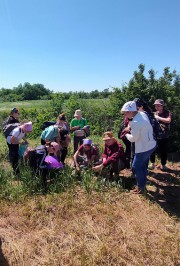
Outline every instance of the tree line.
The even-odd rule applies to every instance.
[[[44,121],[51,120],[55,120],[59,113],[65,112],[69,122],[73,118],[75,109],[81,109],[84,117],[86,117],[91,127],[91,133],[94,135],[100,135],[108,129],[112,129],[116,133],[123,119],[120,111],[124,103],[135,98],[143,98],[155,112],[154,105],[155,99],[163,99],[166,105],[165,107],[172,112],[171,132],[170,151],[180,151],[180,140],[179,136],[180,128],[180,96],[180,75],[176,70],[171,71],[169,67],[165,67],[161,76],[156,77],[156,73],[152,68],[148,72],[148,76],[145,75],[145,64],[140,64],[130,80],[127,84],[122,85],[122,87],[114,87],[110,92],[108,88],[102,92],[95,91],[88,93],[84,92],[66,93],[59,92],[57,93],[53,93],[42,86],[45,90],[42,89],[42,93],[46,91],[46,94],[42,95],[35,93],[33,85],[29,86],[30,90],[32,96],[40,98],[44,96],[49,97],[51,103],[49,108],[39,110],[33,109],[28,111],[24,109],[21,112],[22,117],[33,121],[34,125],[33,137],[39,136],[41,132],[41,126]],[[41,87],[37,86],[37,90]],[[21,91],[23,96],[23,88]],[[3,89],[1,89],[0,92],[1,94]]]
[[[12,89],[2,88],[0,90],[0,101],[3,102],[13,102],[29,100],[51,100],[53,97],[54,92],[46,88],[45,88],[43,84],[31,84],[27,82],[22,85],[23,84],[20,84]],[[108,98],[111,94],[112,93],[109,89],[105,89],[102,91],[94,90],[90,92],[81,91],[77,92],[71,92],[73,91],[63,93],[64,99],[68,100],[71,96],[75,95],[79,98],[85,99],[98,98],[102,99],[103,98]]]

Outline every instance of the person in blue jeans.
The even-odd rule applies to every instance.
[[[132,168],[137,180],[137,186],[131,191],[134,193],[139,194],[143,193],[144,190],[146,186],[147,173],[149,158],[156,148],[156,141],[154,140],[153,133],[153,129],[148,117],[144,112],[139,112],[137,111],[136,102],[134,101],[129,101],[124,104],[121,110],[121,113],[127,117],[130,121],[130,123],[131,133],[127,133],[126,135],[127,139],[131,142],[135,142],[135,153]]]

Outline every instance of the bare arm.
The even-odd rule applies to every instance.
[[[168,118],[163,118],[157,115],[154,115],[155,118],[164,123],[168,123],[167,124],[171,123],[171,116],[167,117]]]
[[[74,131],[80,129],[80,126],[73,126],[75,127],[70,127],[70,131]]]
[[[28,142],[23,141],[25,142],[20,142],[17,137],[13,136],[11,138],[11,143],[14,144],[25,144]]]
[[[79,151],[77,150],[73,157],[74,158],[74,162],[77,169],[78,170],[79,169],[79,165],[77,161],[77,156],[78,158]]]

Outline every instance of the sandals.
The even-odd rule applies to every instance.
[[[132,193],[135,194],[143,194],[143,190],[141,189],[137,186],[133,189],[129,191]]]

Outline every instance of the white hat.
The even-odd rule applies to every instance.
[[[74,116],[74,117],[81,116],[82,116],[81,110],[76,110]]]
[[[130,112],[137,111],[136,102],[134,101],[128,101],[130,102],[126,102],[123,106],[121,110],[121,112]]]

